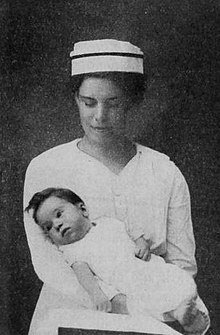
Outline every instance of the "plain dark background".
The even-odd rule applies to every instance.
[[[192,212],[197,249],[197,257],[199,270],[197,280],[200,294],[210,311],[213,333],[218,334],[217,322],[220,316],[219,297],[219,288],[220,278],[217,259],[219,248],[220,236],[217,223],[218,215],[217,208],[218,190],[217,167],[217,111],[219,106],[216,95],[217,89],[217,42],[219,15],[219,1],[191,0],[137,0],[123,1],[117,0],[107,1],[65,1],[16,0],[0,2],[1,45],[0,43],[1,95],[2,154],[0,159],[2,176],[1,237],[1,319],[0,333],[4,335],[27,334],[28,328],[41,285],[33,270],[22,221],[22,196],[25,171],[31,159],[46,149],[71,140],[82,135],[79,120],[68,86],[70,69],[69,54],[75,42],[81,40],[107,38],[127,40],[139,46],[144,52],[147,83],[146,100],[140,112],[129,115],[128,132],[131,137],[155,149],[166,153],[180,168],[189,184],[192,201]]]

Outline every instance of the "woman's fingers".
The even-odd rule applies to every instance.
[[[137,247],[135,251],[135,255],[139,258],[146,261],[150,260],[151,256],[149,248],[145,249],[147,248],[139,248]]]
[[[145,252],[142,258],[144,261],[149,261],[151,258],[151,254],[149,250],[145,251]]]
[[[135,255],[139,258],[146,261],[150,259],[149,252],[150,254],[150,249],[151,241],[149,240],[147,240],[142,236],[135,240]]]
[[[143,252],[142,248],[141,248],[138,246],[136,246],[135,251],[135,255],[140,258],[143,256]]]
[[[145,249],[140,249],[139,256],[139,258],[143,259],[143,258],[145,254]]]

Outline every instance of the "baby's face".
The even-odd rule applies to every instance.
[[[37,220],[39,224],[56,245],[63,245],[75,242],[83,238],[91,227],[91,223],[88,218],[88,214],[85,207],[81,202],[75,205],[63,199],[51,196],[42,203],[37,211]]]

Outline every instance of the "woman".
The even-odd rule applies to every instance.
[[[187,185],[183,176],[173,162],[165,155],[133,142],[126,137],[126,117],[129,109],[136,113],[144,95],[143,54],[140,49],[127,42],[112,40],[100,40],[76,43],[71,55],[72,61],[72,90],[79,111],[84,137],[51,149],[36,157],[29,165],[26,176],[24,195],[24,206],[26,207],[33,194],[47,187],[63,187],[72,189],[87,202],[91,220],[103,215],[113,217],[126,222],[128,232],[136,242],[136,255],[144,260],[148,259],[148,240],[152,241],[151,252],[163,256],[166,261],[175,264],[184,269],[193,276],[196,274],[195,247],[190,210],[190,199]],[[41,231],[29,217],[25,217],[25,227],[34,267],[37,274],[44,283],[37,307],[33,323],[38,320],[54,308],[93,308],[92,304],[87,295],[79,285],[72,271],[64,262],[59,252],[46,241]],[[113,311],[117,313],[126,313],[126,297],[100,282],[105,293],[113,297],[112,304]]]

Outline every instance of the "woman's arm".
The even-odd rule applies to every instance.
[[[184,269],[193,276],[195,276],[197,271],[197,267],[195,257],[195,242],[191,217],[191,211],[190,196],[187,184],[182,174],[178,168],[174,164],[174,177],[172,187],[170,200],[168,206],[167,229],[167,251],[164,259],[168,262],[173,263]]]
[[[76,262],[71,265],[71,266],[81,286],[86,290],[94,304],[97,310],[105,312],[111,312],[111,302],[101,289],[96,278],[86,262]]]

